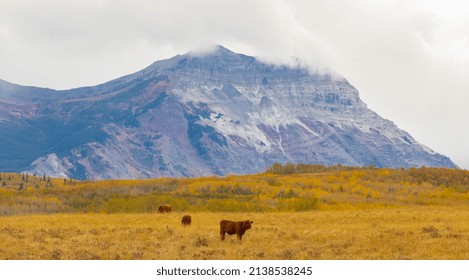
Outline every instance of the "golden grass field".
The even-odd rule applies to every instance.
[[[0,173],[0,259],[130,259],[134,260],[147,259],[217,259],[221,260],[308,259],[388,259],[469,259],[469,171],[439,168],[383,169],[368,167],[301,165],[274,165],[265,173],[237,176],[190,178],[159,178],[140,180],[119,180],[85,181],[15,173]],[[240,243],[235,236],[229,236],[222,242],[219,235],[219,223],[221,219],[254,221],[253,228],[247,231]],[[171,203],[174,211],[169,214],[157,214],[158,205]],[[192,214],[192,226],[184,227],[179,223],[184,214]]]
[[[168,260],[191,259],[247,260],[280,259],[293,259],[297,260],[312,259],[392,259],[469,259],[469,207],[421,206],[410,207],[352,210],[323,210],[303,212],[259,213],[217,213],[201,212],[192,214],[192,226],[184,227],[179,222],[184,213],[159,214],[155,213],[129,214],[63,214],[12,216],[0,217],[0,259],[137,259],[164,259]],[[249,219],[254,221],[252,229],[248,230],[241,241],[236,240],[236,235],[229,236],[222,242],[219,235],[219,222],[222,218],[237,220]]]

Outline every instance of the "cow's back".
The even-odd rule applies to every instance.
[[[220,223],[220,230],[225,232],[231,235],[232,234],[236,233],[236,224],[237,222],[226,220],[222,220]]]

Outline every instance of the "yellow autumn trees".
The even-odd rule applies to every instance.
[[[233,175],[219,177],[215,176],[195,178],[162,178],[139,180],[118,180],[84,181],[11,173],[0,173],[0,215],[44,213],[74,213],[78,212],[111,213],[134,213],[155,212],[160,204],[169,203],[173,205],[174,211],[209,212],[266,212],[289,211],[307,211],[319,209],[351,209],[390,207],[398,207],[408,205],[460,205],[469,203],[469,172],[464,170],[437,168],[385,169],[369,167],[362,168],[343,166],[336,166],[276,164],[263,173],[243,176]]]

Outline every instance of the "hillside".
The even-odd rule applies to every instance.
[[[384,169],[370,168],[355,168],[343,166],[326,167],[319,165],[274,165],[267,172],[253,175],[191,178],[167,178],[136,180],[118,180],[84,181],[9,173],[0,173],[0,215],[91,212],[104,213],[129,213],[155,212],[160,204],[171,203],[175,212],[250,212],[305,211],[327,209],[349,209],[403,207],[415,205],[467,205],[469,198],[469,171],[438,168]]]

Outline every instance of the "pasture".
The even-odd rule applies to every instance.
[[[170,260],[193,259],[244,260],[281,259],[327,259],[331,260],[340,259],[469,259],[469,207],[422,206],[414,206],[402,208],[365,209],[266,213],[216,213],[204,212],[192,213],[192,226],[181,226],[182,211],[168,214],[151,213],[83,214],[66,214],[7,216],[0,217],[0,259],[71,259],[75,260],[86,259],[163,259]],[[221,242],[219,232],[219,223],[221,219],[243,220],[248,218],[254,222],[241,241],[236,240],[236,235],[228,236]]]
[[[0,259],[136,259],[163,259],[167,260],[190,259],[248,260],[279,259],[392,259],[469,259],[469,171],[438,168],[384,169],[365,167],[294,165],[273,165],[265,173],[240,176],[189,178],[163,178],[140,180],[81,181],[30,174],[0,173]],[[252,228],[246,231],[241,242],[233,234],[220,241],[219,224],[222,219],[237,221],[253,220]],[[191,226],[181,226],[181,218],[187,214],[191,215]],[[172,211],[165,214],[161,206],[170,203]]]

